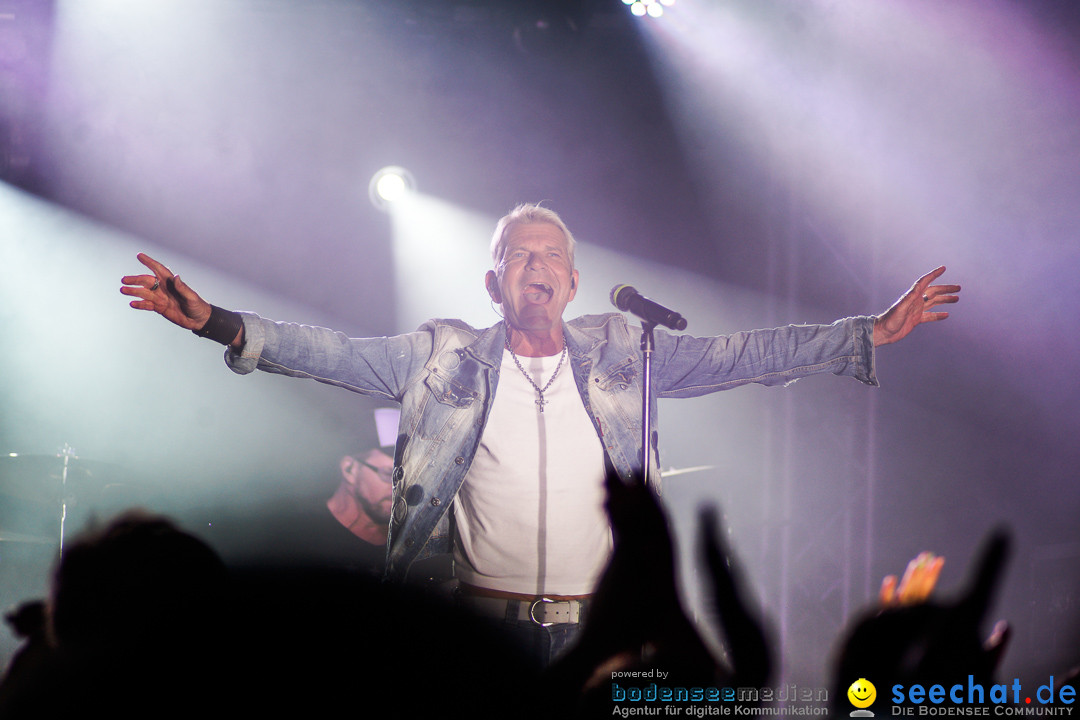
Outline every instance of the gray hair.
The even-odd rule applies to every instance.
[[[491,242],[491,253],[494,265],[497,267],[504,251],[509,231],[514,225],[533,223],[547,223],[555,226],[562,232],[566,239],[571,270],[574,268],[575,239],[561,218],[554,210],[531,203],[523,203],[516,207],[498,221]]]

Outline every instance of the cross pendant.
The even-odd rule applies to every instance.
[[[542,395],[536,399],[535,404],[538,406],[540,414],[544,412],[544,406],[548,403],[543,397]]]

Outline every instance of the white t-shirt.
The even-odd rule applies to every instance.
[[[605,512],[604,463],[602,446],[575,386],[568,358],[564,360],[555,381],[544,393],[544,412],[538,411],[536,390],[525,378],[509,353],[504,351],[499,382],[486,427],[472,465],[455,500],[457,574],[464,583],[486,588],[532,595],[574,595],[591,593],[610,555],[612,544],[609,520]],[[550,380],[560,357],[518,358],[540,388]]]

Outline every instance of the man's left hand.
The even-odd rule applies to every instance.
[[[919,278],[910,289],[887,310],[875,319],[873,331],[873,344],[878,346],[896,342],[906,336],[920,323],[943,320],[950,316],[948,312],[931,310],[939,305],[959,302],[960,285],[932,285],[931,283],[943,274],[946,268],[942,266]]]

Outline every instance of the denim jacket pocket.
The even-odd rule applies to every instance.
[[[442,404],[459,409],[468,408],[479,396],[478,392],[457,382],[443,371],[436,367],[431,369],[424,381],[435,400]]]
[[[614,392],[628,389],[635,383],[638,373],[635,362],[632,358],[628,358],[603,374],[596,377],[595,382],[599,389],[606,392]]]

